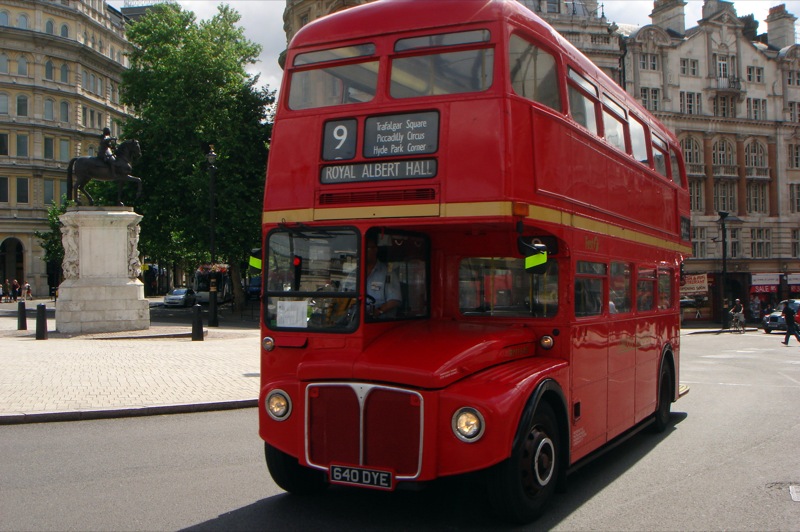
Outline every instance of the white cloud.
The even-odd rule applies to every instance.
[[[232,0],[225,2],[241,14],[243,27],[247,38],[260,44],[263,49],[259,62],[249,67],[251,74],[260,74],[260,83],[274,90],[279,90],[282,72],[277,62],[278,55],[286,48],[285,33],[283,27],[283,13],[286,6],[286,0]],[[653,0],[599,0],[603,5],[607,19],[612,22],[645,25],[651,22],[649,16],[653,8]],[[784,3],[788,12],[800,17],[800,0],[743,0],[733,2],[739,16],[753,14],[759,23],[759,34],[767,31],[765,20],[771,7]],[[221,2],[214,0],[177,0],[185,9],[194,12],[198,20],[210,18],[217,12],[217,7]],[[702,17],[703,0],[688,0],[686,8],[686,28],[693,27]],[[108,0],[108,3],[119,9],[124,6],[124,0]]]

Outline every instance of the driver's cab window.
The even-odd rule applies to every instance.
[[[365,321],[382,321],[398,319],[426,317],[429,313],[428,281],[429,247],[427,237],[418,234],[377,229],[368,230],[364,238],[364,281]],[[348,280],[349,288],[355,280]]]

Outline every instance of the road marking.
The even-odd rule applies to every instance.
[[[790,485],[789,488],[790,493],[791,497],[794,502],[800,502],[800,486],[796,485]]]

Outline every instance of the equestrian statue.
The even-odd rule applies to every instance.
[[[70,160],[67,171],[69,198],[81,206],[78,191],[88,199],[90,205],[94,205],[93,199],[86,191],[84,187],[91,179],[106,181],[116,181],[118,185],[118,204],[123,205],[121,198],[123,184],[133,182],[137,184],[137,199],[141,196],[142,188],[141,178],[130,175],[133,161],[141,155],[141,150],[138,140],[132,139],[124,141],[117,146],[116,137],[112,137],[109,128],[104,128],[99,147],[99,151],[96,157],[91,156],[77,157]],[[73,173],[75,178],[73,185]]]

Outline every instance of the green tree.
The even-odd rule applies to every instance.
[[[244,300],[240,280],[250,249],[259,245],[265,168],[271,127],[268,111],[274,100],[274,91],[257,87],[258,79],[246,73],[246,66],[255,62],[260,52],[260,46],[244,38],[243,29],[237,26],[241,16],[227,5],[221,5],[213,19],[197,22],[193,13],[182,9],[178,4],[167,3],[154,6],[147,15],[131,26],[127,35],[134,49],[130,56],[130,68],[122,75],[121,101],[132,107],[134,116],[123,124],[123,137],[139,139],[143,152],[134,172],[144,180],[143,196],[137,203],[137,211],[144,215],[139,250],[153,260],[164,262],[184,262],[184,266],[196,266],[198,261],[210,259],[210,223],[209,170],[202,147],[204,143],[212,143],[218,156],[216,164],[216,258],[231,265],[237,300]],[[136,191],[125,191],[132,196]]]
[[[34,233],[45,253],[43,259],[47,266],[48,282],[51,286],[57,286],[60,281],[61,264],[63,263],[64,251],[62,240],[60,216],[66,213],[67,207],[74,204],[63,197],[60,205],[51,204],[48,210],[48,219],[49,231],[44,232],[36,230]]]

